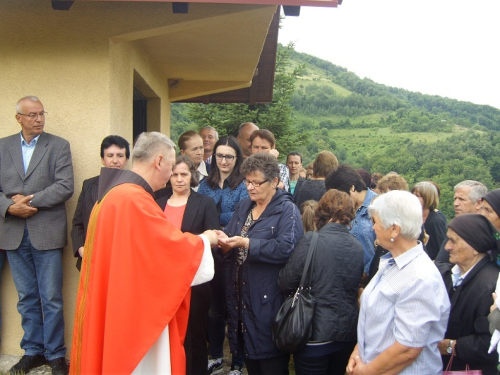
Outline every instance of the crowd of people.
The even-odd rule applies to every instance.
[[[454,186],[454,217],[450,222],[439,209],[440,187],[432,181],[419,181],[410,188],[404,177],[393,171],[384,176],[341,164],[330,150],[320,151],[311,165],[304,168],[300,152],[288,153],[285,164],[279,164],[274,134],[249,122],[240,125],[237,136],[221,136],[212,126],[181,134],[177,147],[167,136],[154,132],[140,134],[131,152],[128,141],[114,134],[103,139],[100,150],[102,173],[84,181],[72,222],[71,237],[77,267],[81,272],[77,297],[70,367],[66,361],[62,296],[62,250],[67,244],[65,202],[74,194],[73,169],[69,142],[44,131],[46,111],[38,98],[31,96],[18,100],[15,114],[22,132],[0,140],[0,271],[5,257],[9,263],[19,297],[18,308],[24,333],[20,345],[25,355],[8,373],[24,373],[48,363],[53,374],[122,373],[145,374],[222,374],[224,370],[224,339],[228,337],[231,355],[229,375],[241,375],[244,367],[249,374],[287,375],[292,354],[296,374],[441,374],[443,369],[462,370],[467,366],[484,374],[497,374],[500,315],[495,294],[499,288],[500,212],[500,189],[490,191],[479,181],[465,180]],[[310,338],[294,353],[281,352],[274,343],[272,333],[273,321],[285,298],[298,288],[314,232],[318,233],[315,254],[311,262],[310,291],[316,301]]]

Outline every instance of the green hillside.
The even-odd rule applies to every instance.
[[[466,179],[480,180],[490,188],[497,187],[500,181],[500,150],[496,146],[500,138],[500,110],[489,106],[484,106],[436,96],[425,95],[376,83],[369,79],[362,79],[346,69],[316,57],[294,51],[292,46],[280,46],[277,73],[275,80],[275,100],[279,103],[268,106],[216,105],[173,105],[172,135],[173,139],[188,128],[196,129],[208,124],[217,128],[221,134],[233,134],[240,122],[253,121],[268,128],[277,135],[277,146],[283,159],[289,151],[300,151],[304,156],[304,165],[312,161],[320,150],[330,150],[336,154],[340,162],[384,174],[390,171],[396,171],[404,176],[410,185],[421,180],[431,180],[441,185],[442,201],[440,208],[449,218],[453,217],[452,200],[454,184]],[[286,98],[291,108],[290,116],[269,116],[270,111],[283,103]],[[283,98],[282,87],[277,87],[283,80],[294,85],[289,96]]]

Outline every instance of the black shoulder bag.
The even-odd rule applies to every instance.
[[[311,287],[312,271],[311,261],[313,257],[317,242],[318,233],[314,231],[312,237],[300,283],[295,293],[285,299],[276,316],[273,323],[273,340],[278,349],[285,352],[294,352],[299,350],[304,347],[311,337],[312,331],[312,320],[314,315],[315,305],[315,300],[310,291]],[[309,274],[307,286],[304,285],[308,272]]]

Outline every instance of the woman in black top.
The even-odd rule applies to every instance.
[[[315,219],[318,230],[318,241],[312,264],[312,294],[316,300],[316,307],[313,319],[313,332],[310,340],[305,347],[294,354],[296,374],[337,374],[344,375],[349,356],[356,343],[356,336],[358,313],[357,297],[359,284],[363,274],[364,262],[364,253],[362,245],[350,234],[347,227],[355,216],[352,199],[345,193],[331,188],[320,200],[315,212]],[[285,295],[293,292],[299,285],[313,232],[308,232],[302,237],[284,268],[280,271],[278,283]]]

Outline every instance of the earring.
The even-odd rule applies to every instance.
[[[393,242],[394,242],[394,238],[391,238],[390,241]]]

